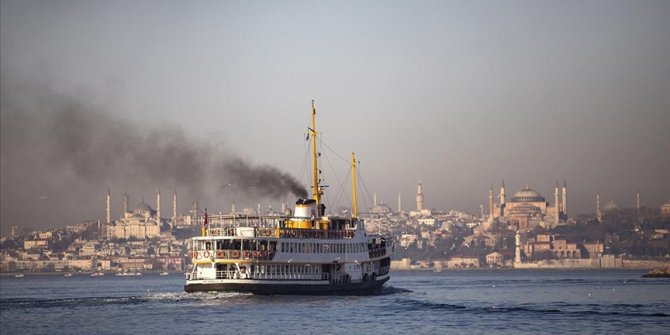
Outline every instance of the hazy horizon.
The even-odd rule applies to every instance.
[[[236,207],[288,203],[310,186],[305,173],[305,131],[309,123],[311,99],[316,101],[318,127],[326,144],[346,159],[354,151],[361,162],[363,205],[372,205],[371,195],[396,209],[398,192],[402,192],[404,210],[415,208],[416,182],[422,179],[426,208],[478,212],[492,185],[497,196],[502,179],[506,182],[508,198],[528,185],[553,203],[554,182],[567,180],[569,215],[594,212],[596,192],[600,192],[602,205],[612,200],[624,207],[635,207],[635,193],[640,192],[642,206],[657,208],[670,197],[670,6],[668,1],[609,1],[559,2],[351,1],[202,1],[198,3],[138,1],[4,1],[0,2],[1,133],[1,230],[6,234],[11,226],[42,228],[104,218],[104,202],[108,186],[112,191],[113,218],[119,217],[122,192],[131,194],[131,207],[143,198],[155,208],[155,191],[161,187],[163,217],[171,216],[172,191],[177,188],[182,213],[196,200],[216,212]],[[325,148],[322,166],[332,208],[347,204],[349,196],[340,194],[340,183],[348,193],[347,163]]]

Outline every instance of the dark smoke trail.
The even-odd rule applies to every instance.
[[[178,128],[160,129],[147,129],[111,116],[108,110],[94,106],[74,97],[55,94],[46,88],[37,86],[20,86],[3,74],[1,89],[1,144],[0,159],[2,175],[1,222],[4,230],[13,225],[29,225],[35,227],[59,226],[64,217],[70,217],[73,222],[78,218],[102,219],[104,193],[109,184],[115,192],[115,204],[120,201],[120,194],[127,185],[139,192],[153,193],[157,186],[164,185],[168,188],[178,184],[182,204],[198,199],[218,198],[225,191],[229,197],[231,191],[237,199],[270,199],[292,195],[304,198],[308,192],[295,178],[270,166],[254,166],[231,152],[223,151],[216,146],[190,138]],[[229,182],[232,187],[224,188]]]

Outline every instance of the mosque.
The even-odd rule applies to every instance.
[[[493,188],[492,186],[489,192],[489,216],[485,223],[485,230],[489,230],[494,222],[505,222],[517,226],[519,230],[529,230],[539,226],[546,228],[551,228],[559,225],[567,221],[568,216],[567,211],[567,182],[564,182],[560,193],[557,179],[554,195],[554,201],[553,206],[538,192],[527,186],[513,195],[509,201],[506,197],[506,189],[504,181],[502,182],[499,195],[499,202],[495,203]]]
[[[160,202],[160,190],[157,194],[157,205],[155,210],[142,200],[131,212],[128,207],[128,195],[124,193],[123,200],[123,212],[121,216],[118,220],[111,221],[111,196],[108,188],[106,203],[106,236],[110,239],[128,239],[133,238],[142,240],[160,236],[161,225]]]

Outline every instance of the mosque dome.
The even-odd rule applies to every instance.
[[[135,206],[135,208],[133,211],[133,213],[138,214],[143,214],[148,212],[152,214],[156,211],[143,201]]]
[[[611,212],[618,211],[621,209],[620,206],[613,201],[611,201],[609,202],[603,206],[603,211],[607,212]]]
[[[529,202],[545,202],[545,198],[541,194],[534,190],[528,187],[524,189],[516,192],[512,198],[512,202],[522,203]]]
[[[378,214],[384,213],[388,213],[392,212],[392,210],[388,205],[381,203],[382,204],[378,204],[371,209],[371,212]]]

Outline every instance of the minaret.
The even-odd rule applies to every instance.
[[[122,202],[123,210],[123,214],[128,213],[129,205],[129,198],[128,194],[124,192],[123,199],[123,204]]]
[[[177,196],[176,187],[173,194],[172,213],[172,218],[173,222],[176,221],[177,215]]]
[[[418,182],[417,188],[416,201],[417,211],[422,211],[423,209],[423,205],[424,197],[422,191],[422,184],[420,179]]]
[[[160,225],[161,219],[161,206],[160,192],[160,188],[157,189],[156,201],[157,205],[156,206],[156,212],[157,210],[156,216],[156,220]]]
[[[555,214],[554,223],[557,224],[559,223],[560,215],[560,207],[561,207],[559,199],[559,186],[558,177],[556,178],[555,195]]]
[[[401,213],[402,211],[402,207],[401,192],[399,192],[398,195],[398,212]]]
[[[565,179],[564,178],[564,182],[562,190],[562,210],[564,218],[567,220],[568,215],[567,212],[567,183]]]
[[[375,191],[373,194],[373,207],[376,207],[377,205],[377,196]]]
[[[505,187],[504,180],[503,180],[501,185],[500,192],[500,216],[503,217],[504,217],[505,214],[504,211],[506,200]]]
[[[597,192],[596,197],[596,212],[597,220],[600,222],[602,222],[602,215],[600,207],[600,196],[599,192]]]
[[[636,212],[639,216],[640,212],[640,194],[639,190],[636,194]]]
[[[494,216],[494,200],[493,191],[493,187],[492,184],[489,193],[489,218],[491,222],[493,222]]]
[[[484,218],[484,208],[483,210],[484,206],[483,204],[484,203],[480,204],[480,214],[481,214],[480,216],[483,221]]]
[[[520,263],[522,262],[521,257],[521,237],[519,231],[517,230],[515,237],[515,263]]]
[[[106,198],[106,223],[109,224],[111,223],[111,192],[109,186]]]

